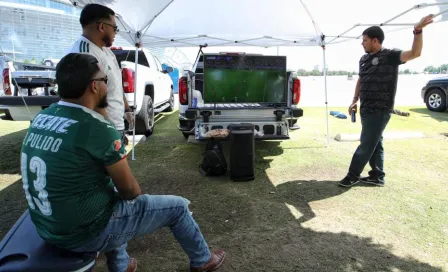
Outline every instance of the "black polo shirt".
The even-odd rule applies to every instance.
[[[387,110],[392,111],[394,107],[398,76],[399,66],[404,63],[400,61],[401,50],[392,50],[384,48],[375,54],[368,53],[361,57],[359,64],[360,90],[361,112],[369,112],[381,110]]]

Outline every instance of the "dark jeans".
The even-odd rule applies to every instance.
[[[348,176],[352,179],[358,179],[363,171],[368,161],[372,169],[369,173],[369,176],[375,178],[383,180],[385,176],[384,169],[384,161],[383,132],[387,125],[391,117],[392,113],[389,111],[379,111],[375,112],[361,112],[362,130],[360,140],[360,144],[354,154],[350,166]]]

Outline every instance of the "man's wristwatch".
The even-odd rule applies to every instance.
[[[133,108],[127,108],[129,109],[125,109],[125,113],[129,112],[133,112],[132,109]]]
[[[414,27],[413,34],[416,35],[421,34],[422,33],[422,29],[419,29],[419,30],[415,28]]]

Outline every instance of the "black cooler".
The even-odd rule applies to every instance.
[[[255,150],[254,135],[254,125],[250,124],[232,124],[229,126],[230,134],[230,176],[231,180],[236,181],[250,181],[255,179],[254,170],[254,154]]]

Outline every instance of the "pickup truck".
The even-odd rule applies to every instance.
[[[39,95],[43,93],[45,88],[27,88],[36,83],[36,79],[32,82],[29,78],[33,78],[42,71],[54,70],[54,68],[42,65],[18,62],[4,55],[0,57],[0,110],[3,110],[6,114],[7,119],[12,120],[12,113],[17,120],[22,120],[22,115],[27,116],[24,118],[29,118],[29,111],[24,111],[24,108],[20,109],[11,106],[16,104],[16,102],[22,99],[16,96],[22,95],[23,89],[19,88],[15,79],[14,76],[20,74],[21,78],[17,78],[18,83],[25,80],[26,94],[30,93],[34,95]],[[9,103],[1,104],[5,97]],[[25,75],[27,77],[21,77]]]
[[[173,111],[175,105],[173,87],[173,83],[168,73],[172,72],[173,68],[167,65],[164,70],[158,59],[149,51],[143,48],[139,49],[138,59],[137,78],[135,74],[135,48],[112,47],[111,50],[115,55],[122,71],[123,90],[130,106],[134,106],[134,92],[136,96],[136,106],[135,111],[136,117],[136,125],[135,130],[136,134],[144,134],[149,137],[154,131],[154,115],[162,111]],[[38,87],[47,87],[52,88],[55,83],[51,73],[47,70],[54,70],[54,67],[42,66],[40,71],[34,71],[34,76],[26,75],[26,71],[17,71],[12,74],[12,81],[18,84],[19,89],[27,88],[29,92],[17,91],[12,95],[6,96],[0,96],[0,107],[8,110],[13,120],[18,120],[22,121],[31,120],[41,110],[56,102],[60,99],[57,93],[57,89],[53,91],[47,90],[43,93],[37,93],[29,90]],[[134,86],[135,78],[137,81],[136,90]],[[35,82],[37,83],[29,88],[29,85]]]
[[[200,51],[191,71],[185,70],[179,81],[179,129],[186,139],[192,134],[199,141],[208,139],[207,133],[213,130],[227,130],[231,124],[253,124],[255,128],[254,138],[260,140],[279,139],[284,140],[289,139],[289,129],[297,123],[299,117],[303,116],[303,110],[297,106],[300,100],[301,88],[300,80],[296,73],[286,70],[286,56],[267,56],[252,54],[234,53],[205,54]]]

